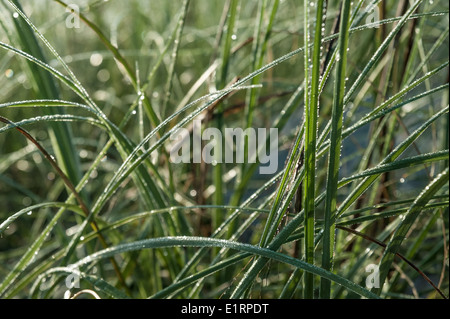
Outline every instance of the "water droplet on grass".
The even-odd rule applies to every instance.
[[[13,77],[14,73],[15,72],[11,69],[7,69],[5,72],[6,79],[7,78],[9,79]]]

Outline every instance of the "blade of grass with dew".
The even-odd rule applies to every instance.
[[[342,277],[305,262],[275,251],[269,249],[242,243],[225,240],[197,237],[167,237],[165,238],[157,238],[144,240],[120,245],[103,250],[86,257],[80,260],[71,266],[75,268],[80,265],[93,262],[102,259],[107,258],[125,252],[134,250],[181,246],[182,247],[225,247],[243,252],[252,254],[279,261],[293,266],[314,274],[325,277],[366,298],[377,298],[377,296],[364,288]]]
[[[373,168],[371,168],[362,172],[340,180],[337,186],[341,187],[353,180],[372,175],[388,172],[399,169],[421,165],[428,163],[432,163],[438,161],[443,161],[448,160],[449,156],[449,150],[444,150],[437,152],[419,155],[395,161],[391,163],[379,165]]]
[[[95,114],[97,114],[92,109],[92,108],[86,105],[81,104],[69,101],[55,100],[27,100],[25,101],[19,101],[4,103],[0,104],[0,108],[23,107],[39,108],[40,107],[44,108],[45,107],[69,107],[82,108],[87,110]]]
[[[399,253],[395,253],[394,255],[402,260],[407,264],[413,269],[414,269],[416,273],[422,276],[435,290],[437,292],[445,299],[448,299],[437,286],[433,283],[431,279],[412,262],[405,257]],[[338,228],[352,234],[357,235],[357,236],[376,244],[381,247],[386,248],[387,245],[371,237],[352,229],[340,226],[338,226]]]
[[[75,212],[80,215],[83,215],[83,213],[79,207],[79,206],[63,203],[51,202],[53,203],[44,203],[33,205],[13,214],[5,220],[0,224],[0,235],[14,222],[19,218],[23,216],[28,214],[30,211],[34,211],[39,209],[42,208],[55,207],[59,207],[57,208],[63,207],[74,212]]]
[[[326,190],[323,243],[322,262],[322,268],[326,270],[332,270],[333,266],[334,244],[335,228],[333,223],[331,223],[332,217],[336,214],[337,204],[337,194],[342,142],[342,134],[343,116],[347,61],[347,51],[349,38],[350,12],[351,5],[350,0],[344,0],[342,7],[340,23],[340,34],[338,46],[339,50],[338,55],[339,56],[336,69],[334,94],[331,125],[330,146],[328,168],[328,173]],[[331,295],[331,283],[327,280],[321,277],[320,296],[321,299],[329,299]]]
[[[363,213],[369,211],[375,210],[381,208],[387,208],[392,206],[396,206],[406,204],[404,205],[408,204],[407,208],[409,208],[412,203],[414,202],[415,198],[410,198],[408,199],[401,200],[395,201],[391,201],[387,203],[380,203],[370,207],[366,207],[347,212],[347,213],[342,214],[340,218],[342,218],[354,215]],[[435,200],[438,200],[447,199],[446,195],[437,195],[439,196],[435,196],[431,199]]]
[[[381,213],[372,214],[372,215],[353,218],[347,221],[339,221],[337,224],[340,226],[346,226],[358,224],[369,221],[374,221],[380,219],[387,218],[400,215],[406,213],[408,210],[408,208],[399,208],[399,209],[384,211]],[[423,207],[425,211],[426,210],[437,208],[441,208],[448,207],[449,201],[439,202],[440,203],[429,204]]]
[[[310,94],[305,94],[306,99],[305,110],[305,168],[304,191],[305,225],[305,261],[313,265],[314,263],[314,249],[315,206],[314,203],[315,198],[316,160],[316,149],[317,125],[319,102],[319,91],[321,56],[322,39],[324,15],[325,4],[323,0],[319,0],[316,5],[316,15],[314,39],[312,58],[311,85]],[[309,22],[308,11],[310,6],[309,1],[305,0],[304,16],[305,22],[305,78],[308,79],[309,73],[306,69],[310,69],[308,52]],[[312,299],[314,296],[314,277],[310,272],[304,275],[304,282],[305,286],[304,295],[305,299]]]
[[[1,128],[0,129],[0,134],[14,128],[16,128],[27,125],[34,124],[41,122],[49,123],[68,122],[82,122],[97,126],[103,128],[104,128],[103,123],[97,120],[97,119],[79,116],[70,115],[66,114],[67,115],[55,115],[39,116],[28,119],[25,119],[18,122],[8,124]]]

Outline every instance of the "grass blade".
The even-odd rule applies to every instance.
[[[276,252],[266,248],[225,240],[197,237],[168,237],[164,238],[154,238],[120,245],[103,250],[84,258],[71,266],[75,268],[102,259],[111,257],[117,254],[129,251],[146,249],[150,248],[173,247],[177,246],[186,247],[223,247],[272,259],[285,263],[331,280],[360,295],[367,298],[377,298],[377,296],[358,285],[342,277],[300,260],[291,257],[281,253]]]
[[[331,130],[327,185],[326,190],[323,243],[322,262],[322,267],[326,270],[332,270],[333,264],[335,226],[331,221],[336,213],[337,207],[337,195],[342,139],[343,114],[346,78],[347,56],[347,50],[349,38],[350,14],[351,3],[350,0],[344,0],[342,8],[340,29],[338,61],[336,70],[334,95]],[[329,299],[331,295],[331,282],[322,278],[321,283],[320,297],[323,299]]]
[[[314,265],[314,249],[315,206],[314,203],[315,199],[316,159],[316,149],[317,123],[319,103],[319,90],[321,59],[322,33],[325,4],[323,0],[319,0],[317,3],[315,27],[314,42],[312,57],[311,88],[310,94],[305,94],[306,103],[305,106],[305,169],[304,192],[305,224],[305,254],[306,262]],[[309,36],[309,24],[308,11],[310,7],[310,2],[305,0],[304,14],[305,24],[305,78],[308,79],[309,75],[308,69],[310,69],[308,51],[309,43],[307,39]],[[311,273],[307,273],[304,277],[305,286],[304,295],[305,299],[312,299],[314,296],[314,278]]]

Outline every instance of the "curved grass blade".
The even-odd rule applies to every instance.
[[[336,225],[342,226],[346,226],[358,224],[369,221],[373,221],[378,220],[383,218],[387,218],[404,214],[408,211],[409,207],[404,207],[406,208],[402,208],[391,210],[387,210],[380,213],[373,213],[367,216],[363,216],[354,218],[347,220],[339,220]],[[444,208],[449,206],[449,201],[443,201],[441,202],[425,205],[423,211],[437,208]]]
[[[30,206],[16,213],[15,213],[9,217],[3,222],[0,225],[0,235],[14,222],[19,218],[23,216],[28,214],[30,211],[34,211],[43,208],[57,207],[60,208],[64,207],[64,208],[72,211],[80,215],[83,215],[83,213],[79,206],[69,204],[65,203],[51,202],[53,203],[43,203]]]
[[[340,188],[353,180],[372,175],[379,174],[387,172],[404,168],[416,166],[428,163],[432,163],[438,161],[443,161],[449,159],[449,150],[445,150],[432,153],[419,155],[395,161],[391,163],[386,164],[382,164],[370,169],[364,171],[364,172],[356,174],[346,178],[341,179],[338,184]]]
[[[71,266],[76,268],[86,264],[122,253],[137,250],[146,249],[178,247],[208,247],[212,248],[217,247],[223,248],[223,247],[271,259],[285,263],[322,277],[324,277],[366,298],[378,298],[378,296],[370,292],[364,288],[342,277],[305,262],[269,249],[251,245],[225,240],[197,237],[183,237],[177,237],[155,238],[120,245],[103,250],[86,257],[80,260]]]
[[[25,101],[20,101],[4,103],[0,104],[0,108],[29,107],[37,108],[44,107],[73,107],[85,109],[95,113],[95,111],[89,106],[74,102],[69,101],[55,100],[29,100]]]
[[[0,129],[0,133],[6,132],[6,131],[23,126],[40,122],[52,123],[59,122],[81,122],[86,123],[100,127],[105,128],[102,122],[98,121],[97,119],[79,116],[70,115],[66,114],[54,114],[56,115],[51,115],[34,117],[30,119],[25,119],[18,122],[13,123],[11,122],[5,126]]]

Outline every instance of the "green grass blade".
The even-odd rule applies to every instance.
[[[323,243],[322,262],[322,268],[326,270],[332,270],[333,263],[335,227],[331,221],[337,210],[337,194],[340,164],[340,160],[342,143],[342,137],[343,115],[346,77],[347,59],[347,51],[349,38],[350,12],[351,5],[350,0],[344,0],[340,20],[340,26],[339,49],[335,80],[334,98],[333,102],[331,131],[330,142],[331,140],[329,156],[328,173],[326,190]],[[331,282],[322,278],[321,281],[320,298],[325,299],[329,299],[331,295]]]
[[[368,169],[363,172],[341,179],[338,184],[340,188],[353,180],[368,176],[387,172],[404,168],[416,166],[434,162],[439,161],[443,161],[448,160],[449,156],[449,150],[444,150],[434,153],[424,154],[395,161],[391,163],[386,164],[382,164],[370,169]]]
[[[316,151],[317,123],[319,103],[319,92],[320,75],[323,19],[325,4],[323,0],[319,0],[317,3],[315,26],[314,43],[312,57],[311,86],[310,94],[305,94],[306,99],[305,110],[305,168],[304,191],[305,225],[305,254],[306,262],[314,265],[314,249],[315,206],[314,203],[315,199],[316,171]],[[304,297],[307,299],[312,299],[314,295],[314,278],[311,273],[307,273],[304,277],[305,284]],[[310,2],[305,0],[305,28],[304,32],[306,33],[305,37],[309,37],[309,20],[307,11],[309,10]],[[307,69],[310,69],[308,51],[307,49],[309,44],[307,40],[305,42],[305,76],[307,80],[309,76]]]
[[[197,237],[168,237],[164,238],[157,238],[144,240],[120,245],[103,250],[86,257],[71,266],[76,268],[98,260],[114,256],[114,255],[135,250],[150,249],[168,247],[223,247],[279,261],[293,266],[331,280],[360,295],[367,298],[377,298],[377,296],[364,288],[342,277],[305,262],[286,255],[281,253],[276,252],[266,248],[225,240]]]

